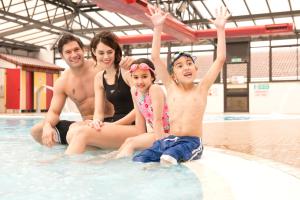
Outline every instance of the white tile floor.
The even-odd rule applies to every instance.
[[[202,157],[201,160],[185,164],[194,171],[202,184],[203,196],[205,200],[219,199],[254,200],[300,200],[300,179],[295,174],[289,172],[295,172],[298,170],[288,170],[288,166],[283,170],[281,163],[278,166],[271,161],[270,162],[244,154],[212,148],[206,148]]]

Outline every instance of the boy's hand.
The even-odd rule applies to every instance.
[[[215,25],[217,29],[224,29],[228,18],[231,16],[228,11],[227,8],[222,6],[218,9],[216,9],[216,18],[215,20],[209,19],[209,21]]]
[[[150,14],[146,13],[145,14],[152,22],[154,26],[161,26],[164,24],[166,17],[170,14],[168,13],[164,13],[160,8],[156,6],[153,8],[152,9],[149,5],[148,7],[148,10]]]

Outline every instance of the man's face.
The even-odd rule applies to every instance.
[[[71,41],[63,46],[61,57],[62,55],[62,57],[66,62],[69,66],[71,68],[78,68],[82,66],[83,66],[84,58],[84,54],[83,50],[76,41]]]

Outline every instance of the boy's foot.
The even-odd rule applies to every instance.
[[[176,159],[173,157],[169,155],[162,155],[160,158],[160,163],[164,165],[176,165],[178,164]]]

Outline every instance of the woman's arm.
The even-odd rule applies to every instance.
[[[103,71],[99,71],[101,72],[98,72],[96,76],[95,75],[94,83],[95,103],[94,113],[93,118],[93,122],[92,127],[97,128],[95,129],[100,129],[101,124],[102,125],[104,118],[104,107],[105,99],[103,84],[102,75],[103,77]]]
[[[124,125],[131,125],[135,120],[135,111],[134,109],[127,114],[127,115],[120,119],[114,122],[113,123],[113,124]]]

